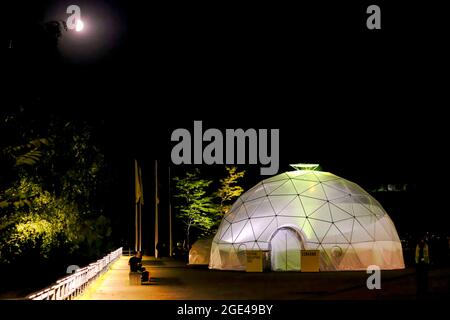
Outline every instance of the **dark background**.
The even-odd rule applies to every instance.
[[[322,168],[359,184],[370,191],[384,184],[408,184],[408,193],[375,195],[390,214],[401,234],[431,231],[448,231],[450,221],[446,204],[447,142],[446,90],[448,86],[448,58],[444,13],[437,2],[414,1],[376,2],[324,1],[302,3],[295,5],[253,2],[188,2],[157,5],[141,1],[72,1],[26,2],[16,1],[5,10],[4,49],[13,38],[13,49],[7,49],[2,83],[4,108],[15,108],[23,104],[31,115],[44,118],[52,114],[68,119],[87,120],[98,125],[98,133],[108,160],[116,167],[117,187],[111,196],[110,211],[116,226],[117,241],[123,243],[130,240],[133,212],[133,158],[139,159],[143,166],[147,216],[150,231],[153,218],[153,172],[154,158],[160,161],[161,214],[166,217],[171,142],[170,135],[175,128],[193,128],[193,120],[203,120],[203,128],[280,128],[280,173],[289,169],[289,163],[318,162]],[[52,15],[64,18],[67,4],[78,4],[88,19],[105,22],[98,36],[58,45],[56,52],[51,43],[43,43],[36,29]],[[382,11],[382,30],[367,30],[365,10],[369,4],[379,4]],[[263,178],[259,174],[259,166],[248,166],[245,184],[249,187]],[[220,177],[223,167],[202,168],[212,177]],[[173,174],[180,174],[191,168],[172,166]],[[146,241],[152,249],[152,235],[149,231]]]

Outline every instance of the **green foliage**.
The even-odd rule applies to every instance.
[[[232,205],[235,200],[243,193],[244,189],[238,185],[238,180],[244,177],[245,171],[238,171],[238,168],[234,166],[232,167],[227,166],[226,169],[228,174],[225,178],[220,180],[221,185],[219,189],[216,194],[220,201],[219,208],[220,214],[220,218],[224,216],[228,212]],[[217,221],[220,223],[220,220]]]
[[[0,219],[0,261],[4,263],[12,263],[27,250],[32,249],[40,253],[43,257],[47,257],[52,249],[64,243],[75,242],[78,236],[78,213],[74,204],[68,202],[64,199],[60,199],[56,198],[48,192],[43,190],[40,186],[32,182],[27,177],[22,177],[18,183],[4,192],[8,196],[26,199],[22,201],[13,201],[11,205],[2,209]]]
[[[178,203],[175,207],[178,213],[177,216],[183,223],[185,227],[187,245],[189,246],[190,240],[190,232],[192,227],[201,231],[203,235],[207,235],[211,232],[211,228],[215,225],[215,217],[217,213],[217,207],[213,201],[213,197],[207,195],[208,189],[212,182],[212,180],[201,179],[199,170],[198,169],[193,172],[186,173],[186,176],[181,178],[177,177],[174,178],[175,186],[178,192],[174,197],[178,199]]]
[[[200,177],[200,172],[198,169],[193,172],[189,172],[183,177],[175,177],[174,180],[177,192],[175,196],[177,203],[175,207],[177,211],[177,216],[184,224],[186,235],[186,241],[189,246],[190,241],[191,227],[200,232],[200,237],[207,237],[214,233],[224,214],[228,211],[234,200],[242,194],[243,188],[238,185],[238,180],[244,176],[245,171],[238,171],[236,167],[226,167],[227,172],[227,176],[220,180],[220,188],[214,193],[213,180],[205,180]]]
[[[98,195],[108,178],[103,155],[96,145],[91,127],[84,123],[63,122],[53,118],[49,122],[37,123],[30,120],[25,121],[12,114],[5,120],[11,145],[7,145],[3,139],[0,154],[0,263],[11,264],[27,256],[49,258],[60,249],[67,255],[78,250],[92,257],[96,257],[103,253],[111,233],[110,221],[103,214],[103,204],[98,201]]]
[[[48,145],[48,139],[35,139],[26,144],[18,146],[8,148],[7,147],[5,151],[11,155],[13,155],[15,159],[15,166],[28,165],[32,166],[36,164],[40,160],[42,156],[42,151],[38,150],[44,145]]]

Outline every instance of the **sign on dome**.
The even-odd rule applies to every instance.
[[[320,257],[319,250],[301,250],[301,272],[319,272],[320,262]]]

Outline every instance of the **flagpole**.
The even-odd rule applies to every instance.
[[[159,222],[158,203],[159,202],[158,195],[158,163],[156,159],[155,162],[155,244],[154,242],[155,248],[155,258],[159,258],[159,252],[158,254],[157,246],[159,239],[159,233],[158,235],[159,227]]]
[[[138,204],[135,204],[135,250],[137,253],[138,249]]]
[[[134,172],[135,182],[135,195],[134,199],[135,205],[135,250],[137,253],[138,249],[138,240],[139,242],[138,233],[138,204],[139,204],[136,198],[137,191],[137,187],[138,169],[137,161],[135,158],[135,168]]]
[[[171,185],[171,179],[170,164],[168,168],[169,174],[169,179],[168,183],[169,189],[168,191],[169,195],[169,200],[168,198],[169,204],[169,252],[171,258],[173,253],[173,248],[172,229],[172,216],[171,197],[171,189],[170,191]]]
[[[142,174],[142,170],[140,166],[139,167],[139,181],[140,189],[139,208],[139,244],[140,250],[138,250],[142,252],[142,210],[144,203],[144,194],[143,187]]]
[[[139,203],[139,251],[143,252],[142,251],[142,205],[140,201]]]

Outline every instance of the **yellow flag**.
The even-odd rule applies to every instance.
[[[142,178],[141,169],[139,165],[138,164],[137,160],[135,160],[135,199],[136,203],[139,203],[144,204],[143,197],[143,191]]]

